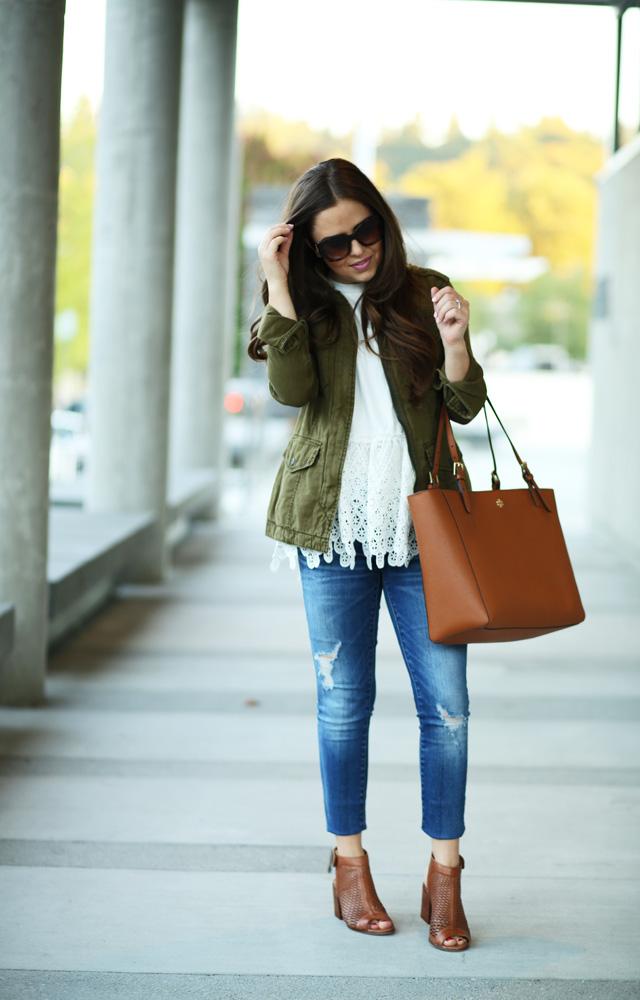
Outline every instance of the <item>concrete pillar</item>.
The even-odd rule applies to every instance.
[[[35,704],[43,700],[48,621],[47,605],[48,483],[50,431],[60,119],[60,90],[65,2],[61,0],[34,3],[29,0],[1,1],[0,11],[0,600],[15,604],[15,645],[0,670],[0,702],[17,705]]]
[[[222,430],[224,382],[229,372],[230,318],[235,322],[235,309],[229,302],[230,288],[235,294],[235,281],[230,280],[228,267],[237,268],[237,233],[231,230],[230,219],[234,217],[239,190],[232,182],[232,149],[238,0],[186,0],[179,155],[171,417],[171,463],[173,468],[211,468],[220,472],[222,465]],[[215,516],[217,505],[215,501],[209,515]]]
[[[640,338],[638,334],[638,317],[640,313],[640,183],[640,138],[639,134],[612,157],[599,174],[599,219],[595,276],[596,290],[590,329],[590,350],[594,382],[593,428],[589,492],[592,519],[595,527],[619,553],[640,568],[640,463],[640,423],[637,412],[637,372],[640,368]]]
[[[132,574],[138,581],[160,580],[166,566],[166,496],[176,173],[183,0],[107,0],[104,94],[99,124],[97,167],[98,182],[94,218],[91,305],[91,339],[89,415],[92,439],[85,507],[93,511],[152,510],[158,519],[152,543]]]

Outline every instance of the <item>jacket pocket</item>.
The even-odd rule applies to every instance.
[[[285,450],[271,500],[269,517],[277,526],[308,535],[310,540],[325,533],[326,518],[321,507],[324,491],[324,450],[322,441],[294,433]]]
[[[321,441],[303,436],[294,434],[291,439],[283,455],[285,471],[293,473],[299,472],[312,466],[316,461],[322,445]]]

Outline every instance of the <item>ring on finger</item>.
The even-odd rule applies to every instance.
[[[459,309],[461,308],[461,300],[458,298],[455,299],[458,310]]]

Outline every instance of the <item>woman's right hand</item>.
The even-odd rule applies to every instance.
[[[293,225],[288,223],[280,223],[269,228],[266,232],[258,249],[259,256],[267,283],[270,288],[280,286],[287,286],[289,267],[289,253],[293,237]]]
[[[289,292],[288,282],[289,264],[289,254],[293,237],[293,225],[288,223],[281,223],[271,227],[267,230],[259,247],[258,251],[268,288],[268,302],[284,316],[296,320],[296,313]]]

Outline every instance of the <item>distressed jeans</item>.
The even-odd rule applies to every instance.
[[[317,718],[320,762],[327,830],[335,835],[355,835],[366,828],[365,804],[368,769],[368,733],[375,697],[375,656],[381,593],[385,598],[411,682],[420,729],[420,767],[422,798],[422,830],[436,839],[455,839],[463,834],[467,763],[467,724],[469,709],[466,675],[466,645],[436,645],[429,638],[419,559],[415,557],[407,566],[368,569],[361,547],[357,544],[356,568],[342,567],[337,556],[311,570],[302,554],[299,559],[305,607],[317,682]]]

